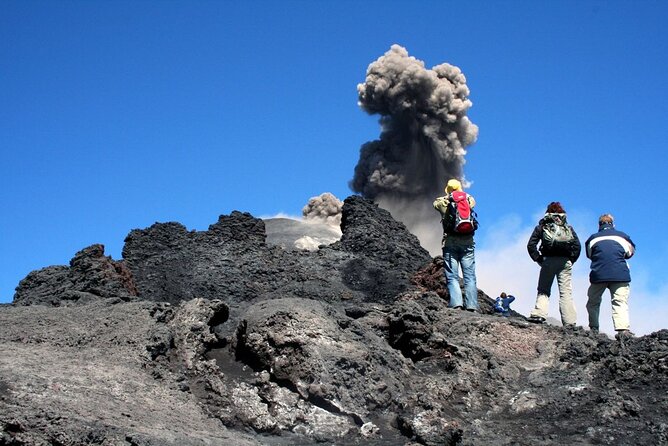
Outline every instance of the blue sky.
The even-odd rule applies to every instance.
[[[67,264],[76,251],[93,243],[104,243],[107,254],[118,260],[128,231],[174,220],[199,231],[234,209],[257,215],[299,214],[310,197],[329,191],[342,199],[351,194],[349,186],[362,144],[379,137],[378,116],[369,116],[358,107],[356,85],[364,81],[367,67],[396,43],[430,67],[446,62],[463,69],[473,104],[468,116],[479,128],[478,141],[469,148],[465,172],[477,201],[482,227],[478,234],[478,267],[482,289],[492,296],[513,285],[527,306],[533,304],[537,274],[524,249],[528,234],[549,201],[561,200],[583,240],[596,229],[596,217],[605,211],[616,215],[618,228],[629,233],[639,248],[631,262],[634,280],[630,308],[647,308],[652,328],[668,326],[667,306],[668,288],[664,265],[668,259],[664,174],[668,136],[668,1],[479,1],[463,2],[439,1],[209,1],[0,1],[0,202],[0,302],[11,301],[16,284],[30,271],[54,264]],[[579,313],[584,314],[585,282],[574,290]],[[589,267],[585,258],[577,265],[584,278]]]

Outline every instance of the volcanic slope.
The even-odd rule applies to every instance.
[[[179,223],[162,223],[128,234],[121,262],[108,258],[99,244],[76,253],[69,266],[52,266],[31,273],[18,285],[13,304],[0,306],[0,445],[253,445],[347,444],[506,445],[613,445],[668,444],[668,329],[620,343],[582,331],[528,324],[520,314],[506,319],[491,314],[491,300],[480,291],[481,312],[475,314],[447,308],[447,293],[442,285],[442,260],[431,259],[405,227],[368,200],[353,195],[344,201],[341,240],[314,251],[289,250],[267,244],[264,222],[240,211],[223,216],[206,231],[189,231]]]

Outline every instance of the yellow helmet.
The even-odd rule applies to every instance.
[[[445,190],[445,192],[449,194],[453,192],[453,191],[462,190],[461,182],[456,179],[450,179],[447,183]]]

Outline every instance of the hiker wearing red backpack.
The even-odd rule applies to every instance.
[[[445,191],[447,195],[436,199],[433,204],[435,209],[441,213],[444,234],[442,243],[446,284],[450,298],[449,303],[450,308],[464,308],[469,311],[476,311],[478,307],[477,288],[475,272],[474,233],[478,226],[475,212],[473,208],[476,203],[474,198],[463,191],[460,181],[456,179],[450,179],[447,184]],[[462,296],[459,279],[459,270],[461,266],[464,285],[464,295]]]
[[[556,276],[559,292],[559,307],[562,324],[566,327],[575,327],[576,321],[576,312],[572,297],[572,287],[571,283],[572,267],[580,255],[581,249],[580,242],[572,226],[567,223],[566,213],[562,206],[559,202],[551,202],[548,206],[544,216],[534,230],[528,242],[527,247],[530,257],[541,266],[538,283],[536,304],[529,317],[529,322],[544,323],[548,314],[550,293],[554,280]]]

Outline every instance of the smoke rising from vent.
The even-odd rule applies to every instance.
[[[339,226],[341,221],[343,202],[329,192],[325,192],[318,196],[310,198],[306,206],[303,207],[302,212],[303,216],[306,221],[314,221],[331,224],[332,225]]]
[[[390,212],[420,238],[423,246],[433,253],[440,251],[440,233],[434,239],[434,219],[438,223],[438,216],[431,206],[431,202],[441,194],[448,179],[457,177],[466,185],[463,168],[465,162],[466,148],[476,141],[479,128],[465,116],[472,104],[464,75],[458,67],[444,63],[427,70],[423,62],[409,55],[406,49],[394,44],[389,51],[368,66],[365,83],[358,84],[359,106],[368,113],[380,115],[381,132],[380,139],[365,143],[360,150],[360,158],[350,184],[352,190],[372,199]]]

